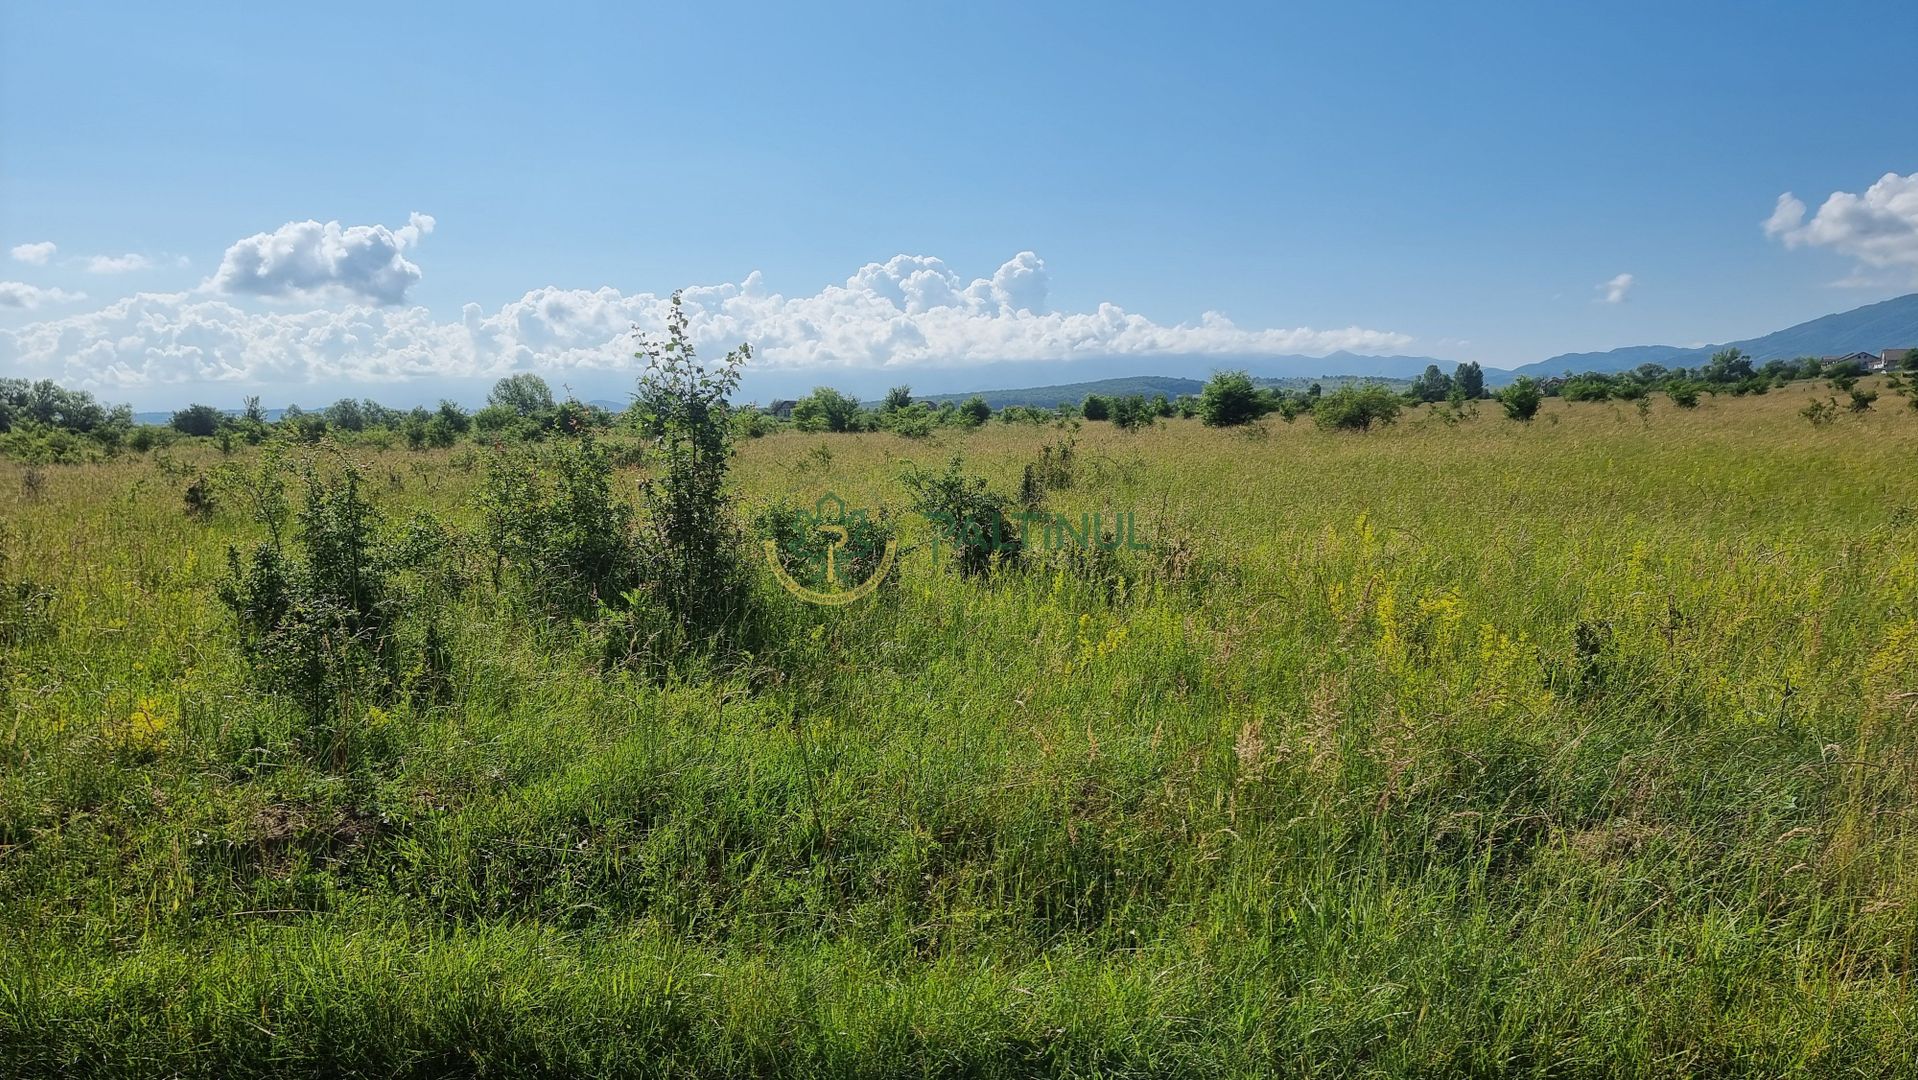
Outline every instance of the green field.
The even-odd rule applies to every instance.
[[[1270,420],[1239,430],[1177,419],[1140,432],[999,424],[924,438],[785,432],[741,443],[733,475],[744,508],[836,495],[902,523],[899,581],[841,610],[800,605],[758,574],[779,631],[751,655],[609,669],[592,627],[542,614],[477,542],[450,548],[443,691],[343,708],[324,729],[254,678],[219,590],[229,549],[261,540],[237,493],[261,451],[200,440],[99,464],[0,467],[7,615],[0,667],[0,1075],[1432,1076],[1912,1075],[1918,1015],[1918,413],[1894,397],[1821,428],[1800,418],[1801,391],[1675,407],[1550,402],[1532,424],[1507,421],[1492,402],[1456,425],[1423,408],[1366,435]],[[906,460],[939,468],[956,453],[1008,494],[1044,445],[1077,438],[1073,483],[1048,498],[1059,513],[1132,511],[1150,548],[1098,560],[1042,556],[979,581],[940,566],[899,482]],[[487,449],[417,452],[347,446],[389,528],[424,510],[470,538]],[[212,515],[188,515],[182,490],[201,473],[212,479]]]

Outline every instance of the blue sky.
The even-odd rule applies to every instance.
[[[1918,4],[1252,5],[1189,12],[1166,5],[201,5],[7,4],[0,33],[0,373],[52,377],[149,408],[265,392],[310,403],[353,391],[404,404],[529,368],[595,396],[631,385],[620,329],[657,323],[660,296],[693,285],[702,344],[753,340],[763,355],[752,386],[967,386],[1001,375],[1193,374],[1272,353],[1411,352],[1508,368],[1566,351],[1747,337],[1918,288]],[[1788,191],[1803,213],[1773,218]]]

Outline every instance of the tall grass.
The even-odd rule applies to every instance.
[[[899,582],[846,609],[807,608],[761,581],[782,631],[750,659],[641,672],[602,665],[589,631],[474,585],[445,601],[449,690],[344,716],[357,751],[345,762],[300,752],[300,706],[257,691],[216,590],[227,547],[265,538],[217,451],[174,448],[175,460],[46,467],[36,493],[0,460],[0,510],[13,538],[1,576],[51,595],[48,618],[0,645],[0,1066],[6,1075],[1263,1075],[1901,1075],[1913,1072],[1918,632],[1918,415],[1884,408],[1814,428],[1784,393],[1648,411],[1553,401],[1528,425],[1481,413],[1453,424],[1422,408],[1366,435],[1269,420],[1248,431],[1174,420],[1132,434],[1089,423],[1077,433],[1074,482],[1046,495],[1058,513],[1132,512],[1152,548],[1088,561],[1028,550],[1021,569],[968,578],[932,556],[932,529],[904,514],[906,461],[939,468],[956,453],[1008,495],[1057,432],[1015,424],[931,436],[780,434],[743,443],[733,477],[746,504],[809,505],[824,492],[896,515],[907,541]],[[393,522],[424,512],[476,533],[478,473],[460,450],[366,454],[367,490]],[[181,492],[203,470],[216,488],[210,514],[187,514]]]

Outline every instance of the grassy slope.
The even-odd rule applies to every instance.
[[[1079,434],[1080,482],[1055,507],[1133,509],[1160,551],[1131,559],[1120,595],[1068,573],[1039,571],[969,586],[911,552],[900,588],[843,611],[794,610],[792,643],[746,672],[655,685],[596,673],[572,633],[521,615],[482,584],[463,601],[453,705],[356,716],[338,766],[299,750],[292,716],[248,687],[213,592],[226,545],[251,533],[236,511],[199,524],[180,513],[182,480],[147,461],[49,470],[37,500],[0,461],[0,515],[16,538],[7,574],[54,587],[58,627],[0,656],[0,1074],[610,1074],[971,1075],[1901,1073],[1913,1069],[1914,719],[1918,673],[1918,417],[1891,397],[1873,414],[1814,431],[1783,393],[1680,411],[1554,403],[1529,427],[1491,415],[1450,428],[1420,412],[1385,433],[1338,437],[1274,420],[1256,436],[1179,422],[1131,437],[1092,424]],[[897,461],[963,453],[1007,491],[1053,430],[996,426],[919,443],[888,436],[776,436],[743,447],[738,478],[747,497],[902,506]],[[383,507],[471,519],[458,453],[374,455]],[[1604,648],[1582,667],[1573,642],[1581,620]]]

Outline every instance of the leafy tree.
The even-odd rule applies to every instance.
[[[1467,363],[1462,363],[1458,365],[1453,376],[1453,382],[1467,400],[1478,400],[1486,397],[1483,370],[1477,361]]]
[[[1696,385],[1688,382],[1672,382],[1666,388],[1667,396],[1673,404],[1681,408],[1690,409],[1696,408],[1699,403],[1699,390]]]
[[[1242,425],[1258,418],[1264,411],[1259,391],[1248,374],[1243,371],[1221,371],[1213,375],[1203,388],[1199,398],[1199,415],[1207,426],[1221,427]]]
[[[533,373],[520,373],[497,381],[488,397],[488,405],[508,409],[522,417],[541,415],[552,411],[556,405],[551,389],[544,379]]]
[[[654,595],[676,619],[682,631],[693,640],[708,640],[736,626],[745,615],[749,592],[742,536],[725,482],[733,449],[728,397],[736,389],[752,349],[743,343],[710,370],[696,360],[680,293],[674,292],[667,320],[668,336],[665,341],[643,340],[638,356],[648,362],[640,380],[642,398],[655,406],[661,431],[656,450],[658,461],[654,476],[641,484],[641,495],[648,513],[640,547]]]
[[[1422,374],[1413,382],[1410,391],[1410,396],[1417,401],[1428,403],[1444,400],[1447,396],[1451,386],[1450,381],[1442,372],[1436,364],[1429,364]]]
[[[88,434],[103,426],[115,423],[125,426],[131,424],[131,412],[123,407],[110,411],[85,391],[68,390],[49,380],[31,381],[15,378],[0,378],[0,432],[9,431],[15,422],[30,422],[75,433]]]
[[[217,432],[224,417],[219,410],[209,405],[201,404],[194,404],[172,414],[170,424],[175,430],[190,436],[210,437]]]
[[[1156,408],[1141,395],[1134,394],[1112,400],[1111,415],[1112,422],[1120,429],[1130,431],[1154,425],[1158,416]]]
[[[1498,393],[1497,398],[1510,418],[1521,421],[1530,421],[1537,413],[1542,403],[1543,393],[1537,382],[1529,376],[1521,376]]]
[[[1322,397],[1313,407],[1314,420],[1322,429],[1365,431],[1376,425],[1380,426],[1392,424],[1397,420],[1401,407],[1401,398],[1381,383],[1347,385]]]
[[[465,434],[471,427],[472,419],[461,406],[454,402],[442,399],[436,412],[435,420],[442,423],[455,434]]]
[[[1702,374],[1703,379],[1716,383],[1730,383],[1749,379],[1755,374],[1751,358],[1736,348],[1729,348],[1713,354]]]
[[[992,416],[992,409],[982,396],[974,395],[966,400],[959,408],[959,413],[963,421],[972,426],[977,426],[986,422]]]
[[[831,387],[818,387],[794,405],[792,416],[802,430],[813,431],[846,432],[859,430],[859,406],[856,400]]]
[[[1081,405],[1081,414],[1084,419],[1094,421],[1110,419],[1110,402],[1106,397],[1096,394],[1088,394]]]
[[[1559,395],[1567,401],[1580,402],[1605,401],[1613,395],[1613,389],[1609,379],[1599,373],[1587,373],[1567,379],[1560,388]]]
[[[324,415],[329,425],[335,429],[352,432],[363,431],[368,425],[368,414],[357,399],[343,398],[324,410]]]
[[[902,385],[891,388],[885,396],[883,408],[888,412],[894,412],[908,408],[912,405],[912,393],[910,385]]]

